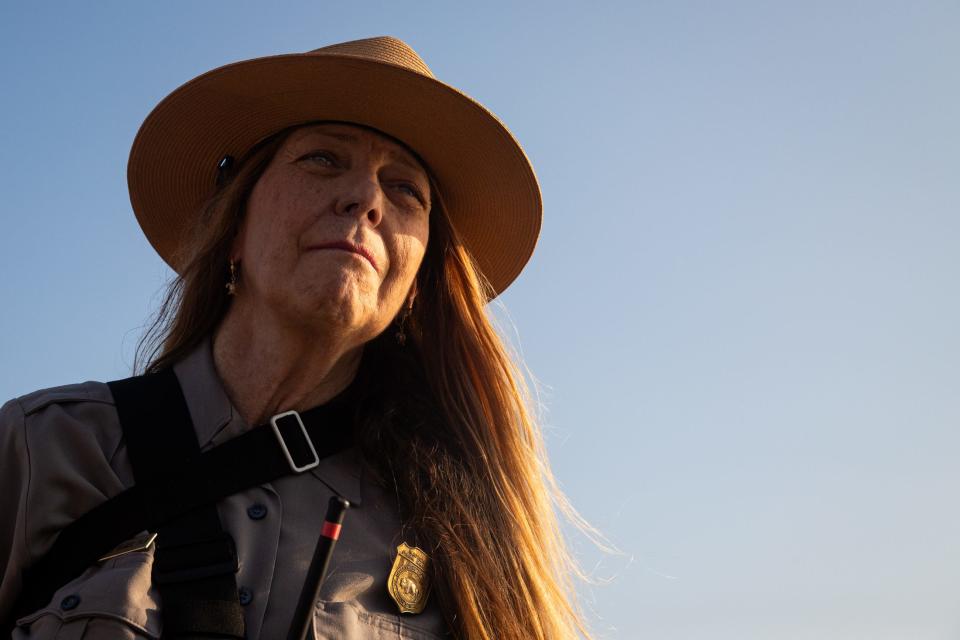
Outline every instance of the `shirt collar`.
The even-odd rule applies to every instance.
[[[188,355],[172,367],[179,381],[201,449],[205,451],[244,433],[250,428],[231,402],[216,370],[212,353],[212,341],[207,337]],[[326,485],[335,493],[342,496],[356,506],[361,505],[363,494],[363,467],[357,448],[352,448],[320,460],[319,465],[311,470],[312,474]]]
[[[214,366],[211,341],[206,338],[188,355],[173,366],[189,410],[201,449],[205,451],[215,445],[214,438],[225,431],[228,426],[234,427],[230,431],[238,434],[246,430],[245,422],[229,400]]]

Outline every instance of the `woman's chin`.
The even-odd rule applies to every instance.
[[[365,325],[376,315],[376,302],[373,296],[355,286],[329,287],[314,291],[303,299],[311,301],[306,305],[297,305],[304,316],[304,320],[311,325],[322,324],[332,329],[349,330],[353,328],[360,328]]]

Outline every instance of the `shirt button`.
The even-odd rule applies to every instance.
[[[254,520],[260,520],[264,518],[267,514],[267,507],[262,504],[258,503],[248,507],[247,512],[249,517]]]
[[[253,597],[253,592],[249,588],[245,587],[241,587],[238,592],[239,600],[240,604],[244,606],[248,605],[252,601]]]
[[[67,611],[75,609],[79,604],[81,600],[80,596],[75,594],[71,594],[62,599],[60,606],[61,610]]]

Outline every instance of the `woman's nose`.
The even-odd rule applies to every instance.
[[[342,186],[343,191],[336,205],[335,210],[338,215],[365,217],[371,226],[377,226],[381,222],[383,214],[383,201],[384,195],[375,176],[359,173],[353,176],[344,176],[345,180]]]

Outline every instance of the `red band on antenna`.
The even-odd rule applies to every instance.
[[[342,525],[329,522],[330,521],[324,521],[321,532],[321,536],[329,538],[333,540],[338,540]]]

